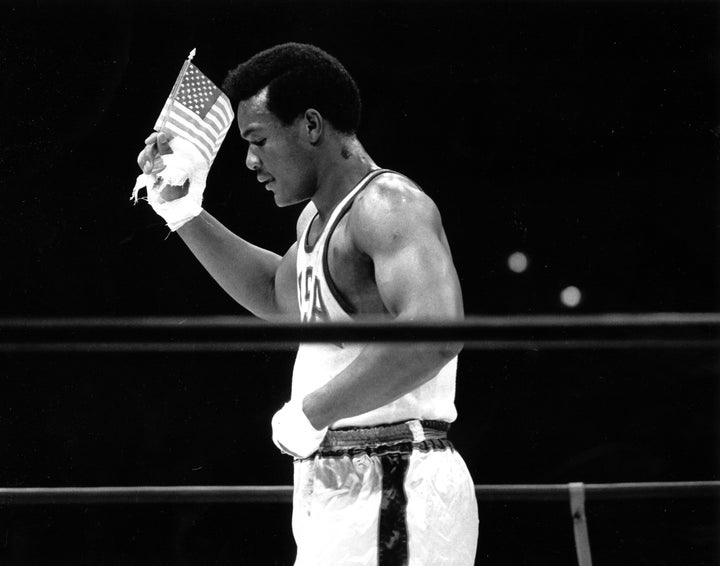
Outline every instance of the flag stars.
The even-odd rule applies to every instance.
[[[228,98],[190,62],[180,78],[180,83],[168,101],[167,116],[164,109],[158,122],[175,134],[183,136],[201,152],[207,161],[211,163],[221,144],[233,119],[233,114]]]
[[[191,65],[188,69],[183,79],[176,99],[194,113],[199,115],[203,119],[221,93],[217,87],[199,71]]]

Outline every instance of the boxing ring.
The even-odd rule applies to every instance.
[[[234,317],[176,318],[146,318],[10,319],[0,320],[0,353],[5,355],[73,352],[112,353],[226,352],[268,350],[293,350],[301,337],[303,342],[360,342],[427,343],[445,341],[462,341],[468,350],[517,350],[534,351],[557,350],[708,349],[720,352],[720,313],[656,313],[639,315],[612,314],[573,316],[529,316],[473,317],[459,323],[438,322],[417,324],[370,322],[347,324],[302,325],[295,323],[268,324],[253,319]],[[573,531],[578,566],[590,566],[592,558],[586,506],[604,500],[720,498],[720,481],[688,481],[620,483],[585,483],[501,485],[475,485],[478,501],[566,502]],[[243,485],[236,486],[39,487],[0,488],[0,507],[43,505],[166,504],[181,503],[287,504],[291,502],[292,488],[287,485]]]

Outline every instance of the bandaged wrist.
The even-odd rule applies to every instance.
[[[282,409],[275,414],[272,420],[273,441],[281,451],[297,458],[305,458],[313,454],[320,446],[327,432],[327,427],[319,430],[314,428],[303,411],[301,403],[292,400],[284,405]]]
[[[170,146],[174,153],[161,156],[164,167],[161,171],[153,174],[142,174],[137,178],[132,197],[137,203],[139,191],[142,187],[146,188],[148,202],[156,213],[164,219],[171,231],[175,231],[190,220],[199,215],[202,211],[203,194],[209,167],[206,161],[195,147],[188,141],[178,137],[170,140]],[[184,196],[168,200],[164,198],[166,186],[177,186],[182,187],[187,184],[187,192]]]

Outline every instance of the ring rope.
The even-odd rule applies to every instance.
[[[460,322],[424,322],[420,323],[370,322],[313,324],[283,323],[268,324],[244,317],[37,319],[0,319],[0,353],[57,352],[214,352],[245,350],[295,349],[297,342],[394,342],[403,343],[461,341],[470,349],[492,350],[686,348],[716,348],[720,346],[720,313],[653,313],[632,315],[614,314],[574,316],[527,316],[473,317]],[[293,490],[290,486],[146,486],[142,487],[88,487],[0,488],[0,506],[38,504],[240,503],[291,503]],[[602,484],[475,485],[477,500],[512,501],[537,501],[569,500],[579,566],[592,566],[585,510],[585,499],[720,497],[720,482],[715,481]]]
[[[266,486],[147,486],[125,487],[44,487],[0,488],[0,506],[39,504],[44,505],[67,504],[123,504],[176,503],[180,504],[213,503],[291,503],[293,487],[288,485]],[[720,497],[720,481],[688,481],[684,482],[653,482],[584,484],[585,500],[649,499],[704,497]],[[529,484],[475,485],[477,499],[487,501],[568,501],[571,484]]]
[[[720,313],[652,313],[648,314],[602,314],[598,315],[470,317],[463,321],[430,321],[416,322],[362,321],[347,323],[302,324],[295,322],[266,323],[250,317],[72,318],[0,319],[0,353],[54,352],[139,352],[224,352],[250,350],[294,350],[299,342],[389,342],[406,343],[460,341],[469,349],[493,350],[602,349],[610,350],[648,348],[720,348]]]

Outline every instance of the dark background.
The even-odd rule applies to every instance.
[[[247,314],[212,282],[148,206],[128,202],[137,171],[135,160],[189,50],[197,47],[196,65],[219,84],[228,69],[257,51],[283,41],[311,41],[336,55],[356,78],[365,101],[360,140],[380,165],[403,171],[421,184],[440,207],[470,314],[718,311],[718,59],[720,4],[715,2],[275,2],[0,2],[0,133],[1,317]],[[4,355],[0,360],[0,486],[289,484],[290,463],[272,448],[268,419],[287,397],[293,354],[260,352],[228,355]],[[640,350],[615,352],[464,352],[458,380],[459,420],[452,433],[477,483],[521,483],[718,480],[719,362],[717,352]],[[290,564],[293,555],[288,506],[127,506],[0,509],[0,564]],[[720,511],[715,501],[677,500],[589,503],[590,539],[596,564],[718,564]],[[574,564],[572,527],[566,503],[483,503],[478,564]],[[239,235],[281,254],[292,244],[298,207],[279,210],[244,167],[244,144],[231,129],[210,175],[205,206]],[[518,249],[529,256],[529,270],[519,275],[507,269],[507,256]],[[584,296],[575,310],[560,304],[560,290],[575,284]]]

